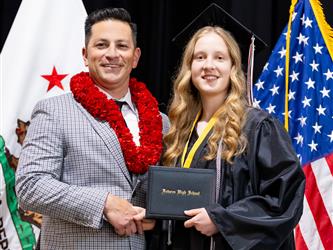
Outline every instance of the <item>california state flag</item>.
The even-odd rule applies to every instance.
[[[39,229],[32,225],[39,221],[33,213],[26,211],[18,216],[16,195],[13,191],[14,181],[13,175],[17,162],[33,108],[40,99],[62,94],[70,91],[69,84],[70,78],[75,74],[85,69],[80,51],[84,45],[84,23],[87,13],[81,0],[23,0],[17,14],[1,53],[1,63],[0,67],[1,73],[1,92],[0,100],[1,104],[0,133],[3,137],[7,151],[8,165],[1,157],[0,180],[0,199],[0,228],[1,232],[0,243],[0,249],[32,249],[36,242],[35,233],[37,236]],[[22,216],[32,223],[22,222]],[[5,151],[1,147],[0,155]],[[30,232],[33,237],[29,236]]]

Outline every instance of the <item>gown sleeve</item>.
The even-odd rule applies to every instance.
[[[248,165],[249,169],[250,175],[250,181],[256,190],[252,194],[248,195],[226,207],[216,204],[206,208],[210,217],[217,226],[220,233],[223,237],[233,249],[279,249],[284,241],[292,234],[292,230],[297,224],[301,216],[303,207],[303,200],[305,181],[304,175],[290,141],[289,136],[280,123],[275,119],[271,117],[267,117],[255,125],[253,130],[248,136],[248,147],[252,147],[248,156]],[[237,178],[234,181],[234,188],[237,188]]]

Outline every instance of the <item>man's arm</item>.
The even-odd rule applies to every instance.
[[[64,133],[60,123],[55,115],[56,111],[54,106],[62,100],[50,98],[54,100],[45,100],[38,103],[34,110],[32,118],[24,144],[16,174],[16,189],[20,204],[23,209],[32,210],[51,217],[66,220],[78,224],[95,228],[100,228],[104,205],[108,192],[104,190],[87,186],[83,186],[71,185],[61,181],[63,170],[63,165],[65,154],[65,142]]]

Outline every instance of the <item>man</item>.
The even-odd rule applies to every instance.
[[[168,128],[168,121],[165,115],[159,114],[157,102],[143,84],[130,77],[131,70],[137,66],[140,56],[140,49],[136,47],[136,31],[127,10],[114,8],[96,11],[88,16],[85,25],[86,44],[83,53],[84,62],[89,69],[89,73],[79,73],[70,80],[72,93],[43,100],[36,105],[21,155],[18,169],[16,187],[21,207],[43,214],[41,234],[41,249],[144,249],[145,245],[143,230],[152,227],[152,223],[144,219],[145,193],[145,179],[148,166],[156,164],[160,157],[162,149],[162,135]]]

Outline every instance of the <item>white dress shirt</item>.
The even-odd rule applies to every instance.
[[[105,93],[108,99],[113,99],[118,101],[125,102],[125,103],[126,104],[122,105],[121,112],[125,121],[127,126],[132,134],[134,143],[138,146],[140,145],[139,128],[139,118],[137,109],[134,103],[132,102],[130,90],[128,88],[128,91],[125,96],[119,99],[114,98],[109,94],[105,91],[97,86],[101,92]]]

